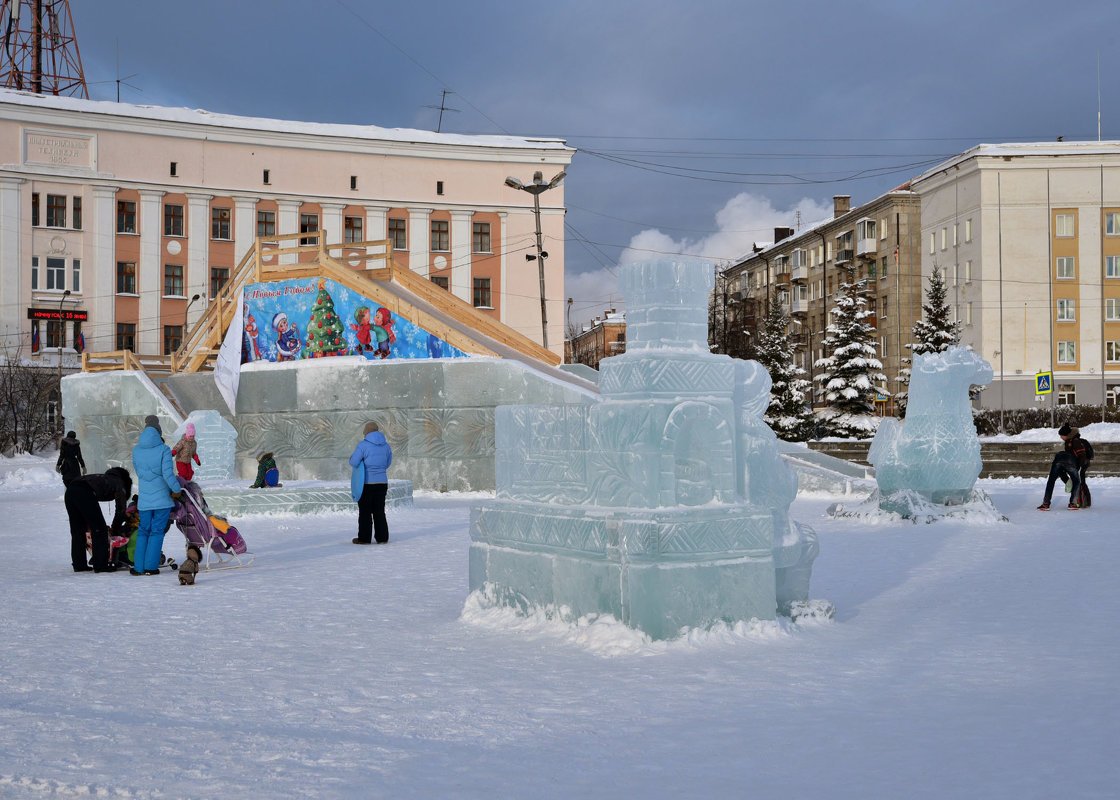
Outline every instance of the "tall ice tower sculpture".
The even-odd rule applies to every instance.
[[[718,621],[771,619],[808,597],[810,573],[818,549],[814,531],[789,520],[788,509],[796,493],[797,478],[779,457],[775,436],[761,418],[769,402],[770,377],[758,363],[710,353],[707,344],[707,306],[714,275],[710,263],[693,259],[663,258],[620,266],[620,287],[627,301],[627,353],[601,361],[601,400],[587,405],[499,406],[496,418],[496,499],[474,505],[471,518],[470,589],[484,590],[500,604],[521,607],[567,607],[574,616],[605,612],[657,639],[673,638],[684,628],[704,627]]]

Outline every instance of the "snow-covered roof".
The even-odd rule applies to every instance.
[[[567,146],[561,138],[521,137],[509,135],[463,135],[404,128],[385,128],[369,125],[310,122],[239,116],[212,112],[202,109],[181,108],[102,101],[65,96],[46,95],[0,88],[0,103],[154,121],[207,126],[250,131],[259,131],[381,141],[485,147],[566,150]]]
[[[1080,155],[1120,155],[1120,141],[1055,141],[1049,142],[989,144],[982,143],[926,171],[913,180],[915,184],[929,177],[970,159],[980,157],[1046,157]]]

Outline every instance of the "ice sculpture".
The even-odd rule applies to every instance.
[[[655,638],[671,638],[685,628],[703,627],[719,620],[771,619],[806,599],[818,541],[812,529],[789,522],[788,509],[797,491],[796,477],[779,456],[775,436],[761,419],[769,400],[770,377],[759,364],[710,353],[707,344],[707,303],[714,273],[709,263],[690,259],[656,259],[620,267],[620,287],[627,299],[628,352],[601,362],[600,403],[498,407],[496,418],[496,499],[474,505],[471,518],[470,587],[501,604],[523,608],[557,606],[575,616],[608,613]]]
[[[199,482],[231,480],[235,477],[235,461],[237,432],[233,425],[224,419],[217,410],[199,410],[191,413],[169,441],[173,444],[181,436],[188,422],[195,424],[198,453],[201,463],[194,469],[194,479]]]
[[[876,469],[880,508],[908,516],[914,496],[935,505],[959,505],[969,500],[982,467],[980,446],[969,401],[970,385],[984,385],[992,380],[993,372],[989,363],[965,346],[955,345],[940,353],[915,355],[911,374],[907,412],[904,424],[893,418],[883,419],[869,451],[868,460]],[[923,514],[929,509],[923,504]]]

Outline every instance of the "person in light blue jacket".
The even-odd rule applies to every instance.
[[[374,543],[383,544],[388,542],[389,534],[385,510],[385,503],[388,486],[387,469],[392,461],[392,450],[385,437],[380,431],[377,422],[370,422],[365,425],[364,437],[358,444],[349,461],[350,466],[355,468],[364,463],[365,475],[365,487],[358,501],[359,518],[358,523],[358,536],[352,540],[354,544],[367,545]]]
[[[164,443],[158,419],[154,414],[145,418],[146,426],[132,452],[133,467],[137,476],[139,523],[137,532],[133,567],[129,573],[133,575],[158,575],[162,545],[167,528],[170,512],[181,495],[181,487],[174,466],[170,448]]]

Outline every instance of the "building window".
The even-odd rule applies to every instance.
[[[1116,363],[1120,362],[1120,341],[1105,341],[1105,361],[1111,363]],[[1110,406],[1115,404],[1114,398],[1109,402]]]
[[[1076,341],[1068,340],[1070,341],[1057,341],[1057,360],[1059,364],[1076,364]]]
[[[257,211],[257,236],[261,238],[268,237],[276,236],[276,212],[272,211]]]
[[[231,240],[231,225],[232,209],[223,207],[214,207],[212,210],[212,229],[211,238],[214,240]]]
[[[879,237],[880,241],[885,241],[887,237],[887,221],[884,217],[879,220]]]
[[[943,227],[940,232],[940,240],[941,250],[947,249],[947,228]]]
[[[39,262],[39,258],[36,256],[31,256],[31,290],[38,290]]]
[[[1112,212],[1107,212],[1105,215],[1105,235],[1114,236],[1120,235],[1120,213]]]
[[[72,226],[74,230],[82,230],[82,197],[74,197],[72,206],[73,208],[73,213]]]
[[[1106,298],[1105,303],[1105,317],[1106,321],[1120,321],[1120,299],[1112,298]]]
[[[300,233],[318,233],[319,229],[318,224],[318,214],[300,214]],[[307,237],[300,239],[300,245],[313,245],[318,243],[318,237]]]
[[[60,348],[65,346],[65,342],[64,323],[59,320],[48,320],[46,327],[46,347],[51,348]]]
[[[881,271],[880,277],[883,278],[887,277],[888,273],[888,257],[883,257],[881,261]]]
[[[133,323],[116,323],[116,349],[135,351],[135,345],[136,325]]]
[[[182,325],[163,325],[163,351],[164,355],[169,355],[179,349],[182,343],[183,329]]]
[[[52,290],[63,291],[65,288],[65,269],[66,263],[64,258],[48,257],[46,261],[46,290]]]
[[[1075,266],[1075,257],[1056,257],[1056,277],[1059,279],[1072,279],[1076,277]]]
[[[966,243],[972,241],[972,220],[968,218],[965,222],[965,232],[964,239]]]
[[[449,221],[432,220],[431,223],[431,232],[430,251],[450,251]]]
[[[77,293],[81,293],[81,263],[80,259],[73,259],[72,266],[72,292]]]
[[[436,190],[437,195],[444,195],[444,181],[437,181],[437,185]]]
[[[270,169],[264,169],[262,175],[262,180],[263,184],[270,184]]]
[[[1111,256],[1106,256],[1105,263],[1105,276],[1108,278],[1115,278],[1120,277],[1120,256],[1113,255]]]
[[[171,177],[177,177],[177,162],[171,161],[170,166],[169,173]]]
[[[350,186],[351,190],[357,190],[357,176],[353,174],[350,178]]]
[[[1057,391],[1057,403],[1061,405],[1071,405],[1076,404],[1076,392],[1073,384],[1058,384]]]
[[[473,278],[473,305],[477,308],[492,308],[491,301],[491,282],[489,278]]]
[[[32,199],[31,218],[33,227],[38,227],[40,223],[39,208],[39,193],[32,193]]]
[[[46,208],[46,226],[49,227],[66,228],[67,197],[63,195],[56,195],[48,194]]]
[[[959,223],[954,223],[952,230],[952,244],[955,248],[959,245]]]
[[[933,255],[936,251],[936,235],[933,231],[929,235],[929,254]]]
[[[965,309],[965,324],[971,326],[973,323],[973,302],[967,302]]]
[[[402,218],[390,218],[388,221],[388,236],[394,250],[407,250],[406,220]]]
[[[435,284],[441,288],[445,290],[449,290],[449,278],[446,276],[431,276],[430,278],[431,282]]]
[[[1058,299],[1057,304],[1057,321],[1075,321],[1076,317],[1076,301],[1072,299]]]
[[[117,233],[123,233],[134,234],[137,232],[136,223],[136,203],[132,201],[117,201]]]
[[[472,224],[472,242],[473,252],[478,253],[491,253],[491,238],[490,223],[484,222]]]
[[[344,219],[344,241],[348,243],[360,242],[363,241],[363,218],[355,216],[346,216]]]
[[[973,263],[971,260],[967,260],[965,264],[965,275],[964,279],[966,283],[972,282],[973,278]]]
[[[81,321],[75,320],[73,323],[73,347],[79,354],[84,351],[84,347],[81,326],[82,325]]]
[[[229,281],[229,268],[221,267],[210,267],[210,292],[209,297],[214,300],[219,298],[223,289]]]
[[[165,264],[165,268],[164,295],[179,297],[184,296],[184,269],[182,265],[170,264]]]
[[[134,262],[117,262],[117,293],[124,294],[137,294],[136,266]]]
[[[184,210],[182,205],[170,204],[166,204],[164,208],[164,235],[180,237],[184,235]]]
[[[1064,214],[1055,214],[1055,235],[1058,237],[1074,237],[1076,234],[1075,215],[1070,213]]]

